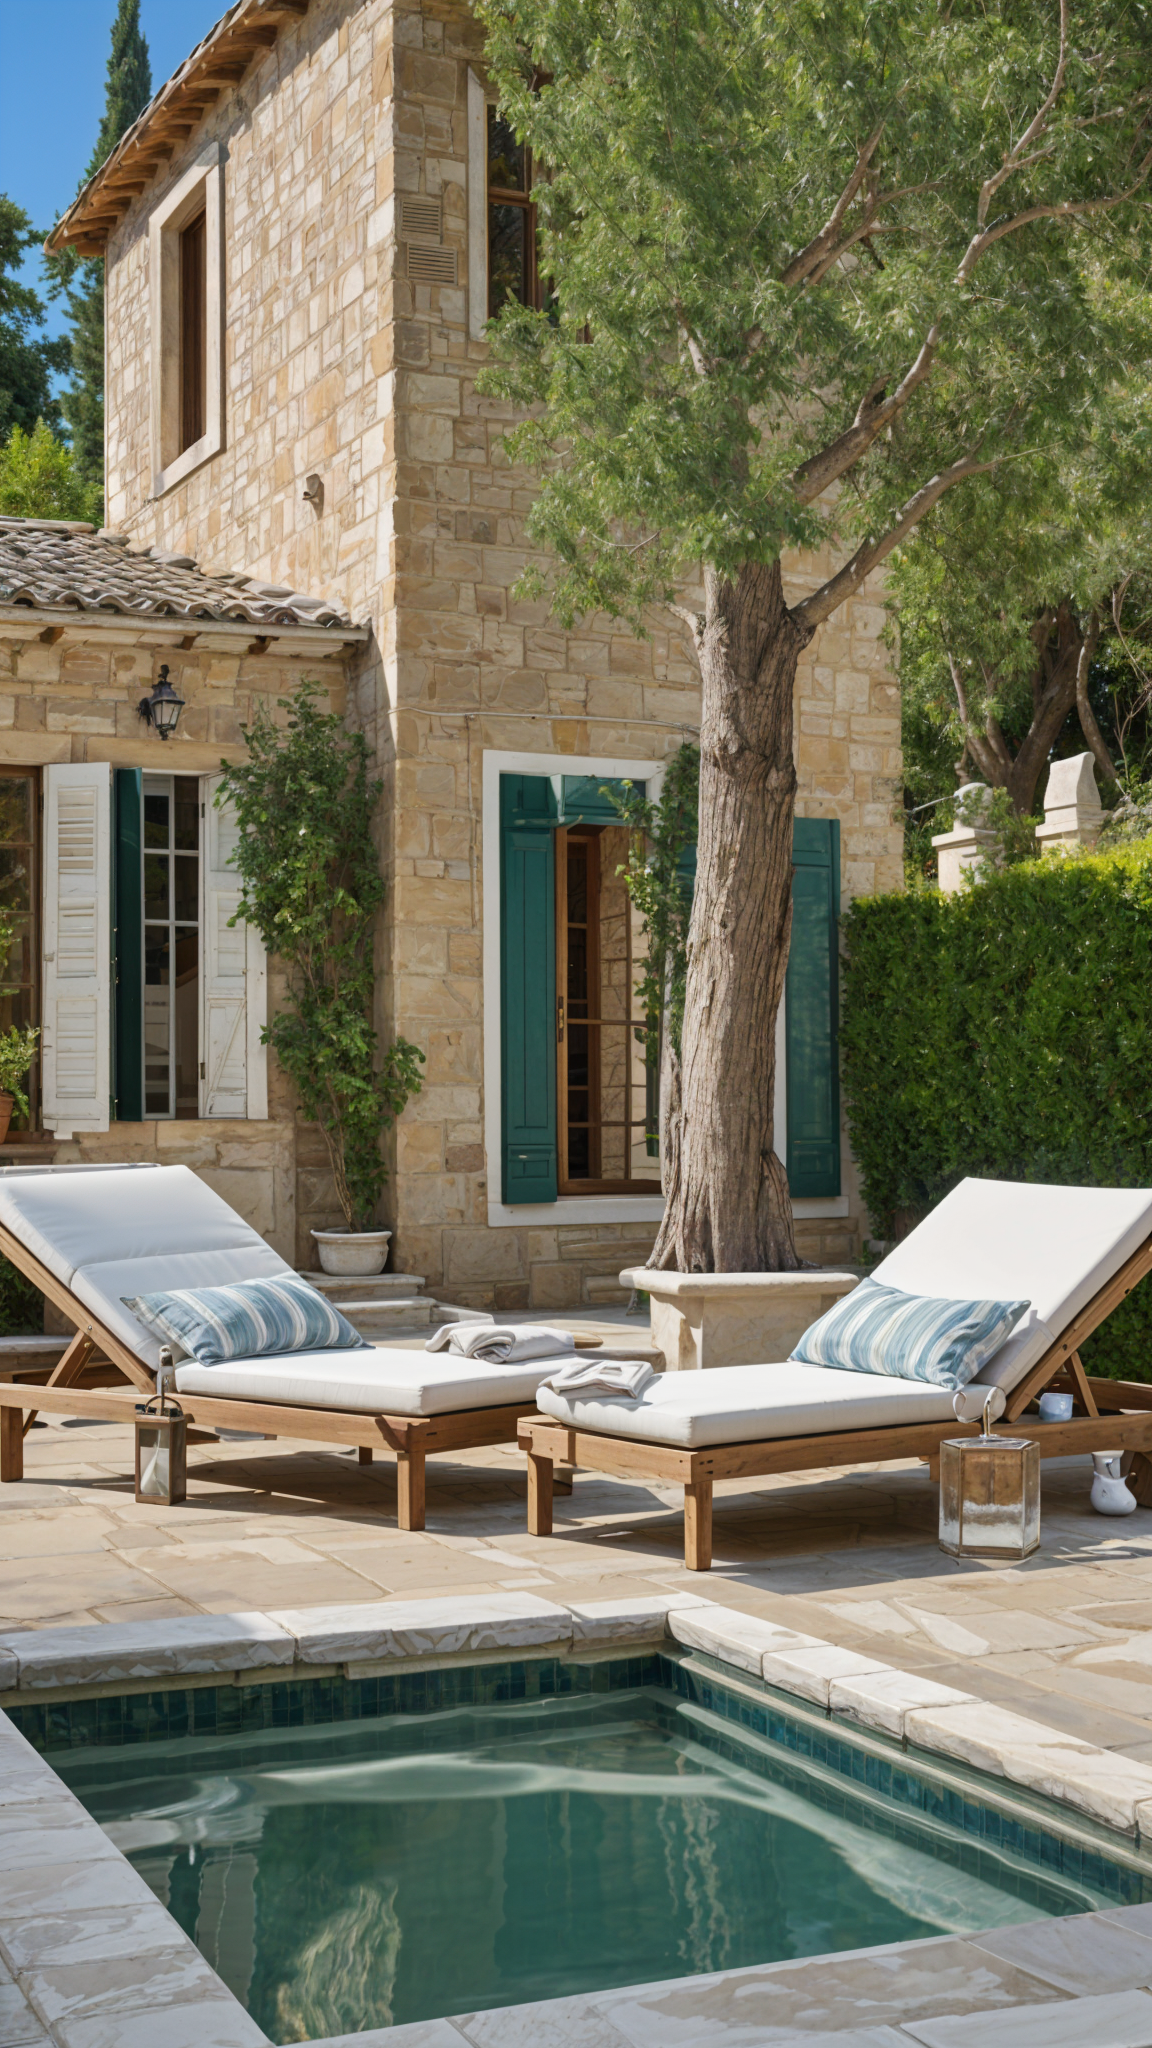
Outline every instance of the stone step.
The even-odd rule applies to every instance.
[[[298,1274],[327,1298],[341,1305],[347,1300],[360,1301],[414,1296],[420,1293],[425,1284],[422,1276],[390,1272],[374,1276],[336,1275],[309,1271]]]

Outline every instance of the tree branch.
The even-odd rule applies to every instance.
[[[974,236],[957,272],[957,283],[966,283],[980,258],[995,242],[1037,220],[1087,215],[1111,209],[1133,198],[1147,181],[1152,168],[1152,150],[1149,150],[1138,167],[1137,175],[1132,184],[1123,191],[1084,201],[1063,201],[1032,207]]]
[[[786,285],[800,283],[810,274],[835,242],[840,225],[863,183],[869,163],[881,139],[884,126],[882,122],[858,151],[856,164],[825,225],[811,242],[794,257],[783,273],[781,281]]]
[[[792,480],[798,503],[809,504],[859,460],[876,439],[903,409],[915,390],[928,376],[940,339],[940,326],[934,323],[915,361],[891,396],[878,404],[872,402],[883,388],[883,380],[876,380],[860,403],[852,427],[794,471]]]
[[[1116,782],[1116,769],[1088,699],[1087,684],[1088,673],[1099,637],[1100,619],[1098,611],[1093,607],[1084,635],[1077,664],[1076,679],[1076,705],[1081,729],[1107,786]]]
[[[1023,153],[1045,130],[1062,88],[1066,70],[1068,50],[1068,0],[1060,0],[1059,56],[1051,88],[1028,128],[1014,147],[1006,153],[1000,170],[987,179],[981,187],[977,209],[977,224],[983,230],[991,200],[999,188],[1023,164]]]
[[[802,628],[813,630],[862,585],[869,573],[882,562],[949,488],[967,477],[988,472],[996,466],[995,461],[981,462],[974,456],[965,456],[932,478],[905,503],[894,525],[877,541],[864,542],[837,573],[804,600],[791,608],[790,615]]]

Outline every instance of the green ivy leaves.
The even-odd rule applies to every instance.
[[[249,760],[225,770],[217,802],[234,801],[240,829],[235,862],[244,887],[237,919],[251,922],[288,972],[288,1003],[271,1020],[263,1034],[296,1088],[304,1116],[320,1125],[328,1146],[341,1205],[351,1229],[370,1228],[387,1175],[380,1147],[381,1134],[420,1088],[421,1050],[401,1037],[392,1042],[377,1065],[378,1036],[372,1022],[375,988],[373,929],[386,892],[370,827],[383,785],[368,779],[369,753],[362,734],[349,732],[340,716],[318,709],[319,687],[306,681],[292,699],[279,700],[288,722],[280,726],[263,706],[245,732]]]

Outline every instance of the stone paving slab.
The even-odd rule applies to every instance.
[[[558,1504],[554,1539],[527,1535],[522,1457],[512,1446],[429,1461],[429,1530],[416,1536],[397,1530],[394,1468],[383,1460],[368,1468],[327,1445],[229,1443],[191,1449],[189,1501],[177,1509],[138,1507],[131,1498],[132,1433],[117,1424],[73,1429],[56,1420],[28,1435],[26,1482],[0,1489],[0,1632],[11,1640],[25,1630],[339,1604],[524,1590],[574,1602],[664,1599],[674,1590],[700,1592],[797,1636],[808,1636],[1046,1724],[1063,1734],[1152,1766],[1152,1515],[1141,1511],[1119,1525],[1090,1512],[1090,1461],[1069,1459],[1044,1465],[1042,1549],[1022,1567],[1000,1570],[946,1560],[935,1545],[935,1490],[921,1465],[902,1463],[856,1472],[813,1473],[717,1488],[717,1564],[706,1578],[684,1572],[676,1493],[587,1473]]]

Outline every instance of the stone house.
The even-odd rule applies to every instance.
[[[109,655],[43,611],[15,654],[10,715],[19,760],[47,772],[58,759],[207,775],[234,746],[245,700],[303,673],[319,675],[369,742],[385,785],[380,851],[390,890],[378,947],[379,1028],[414,1039],[426,1053],[424,1088],[398,1124],[386,1203],[397,1264],[462,1302],[549,1308],[616,1297],[620,1267],[644,1260],[661,1211],[651,1075],[631,1011],[642,938],[616,878],[621,830],[603,789],[630,780],[655,796],[670,756],[698,729],[699,686],[692,653],[672,621],[657,617],[645,642],[600,618],[568,634],[511,592],[524,562],[521,522],[531,488],[503,459],[501,408],[474,391],[490,307],[535,288],[528,170],[486,89],[480,29],[459,0],[239,0],[156,97],[54,231],[52,242],[107,257],[107,531],[83,544],[207,579],[284,609],[282,630],[236,619],[108,633]],[[900,835],[890,813],[900,770],[898,693],[883,644],[880,591],[861,592],[818,633],[798,676],[797,934],[781,1043],[778,1121],[805,1253],[834,1262],[857,1247],[864,1220],[840,1121],[835,1062],[836,912],[850,896],[900,884]],[[315,1149],[272,1077],[223,1131],[210,1102],[140,1121],[124,1115],[72,1143],[185,1157],[218,1180],[266,1157],[275,1182],[272,1229],[297,1241],[330,1199]],[[135,723],[135,689],[161,657],[189,707],[166,750]],[[797,592],[828,574],[831,560],[799,558],[789,565]],[[3,634],[29,604],[0,598]]]

